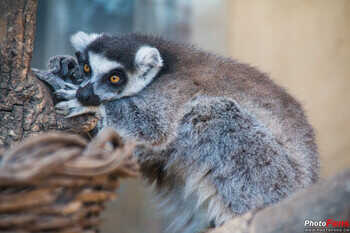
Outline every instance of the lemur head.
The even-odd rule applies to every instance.
[[[163,62],[161,55],[157,48],[144,44],[138,40],[131,40],[127,37],[119,37],[102,34],[87,34],[83,32],[78,32],[71,37],[71,43],[76,50],[76,54],[79,65],[84,74],[85,80],[77,91],[76,96],[81,104],[87,106],[97,106],[104,102],[113,100],[128,96],[134,95],[143,90],[155,78],[162,68]]]

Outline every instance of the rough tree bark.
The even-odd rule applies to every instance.
[[[82,131],[87,132],[96,126],[97,118],[90,116],[85,116],[71,120],[66,120],[61,116],[55,113],[52,100],[49,91],[46,86],[34,76],[30,70],[30,66],[33,49],[36,19],[37,0],[3,0],[0,5],[0,120],[0,147],[6,147],[15,142],[19,141],[24,137],[51,129],[78,132]]]

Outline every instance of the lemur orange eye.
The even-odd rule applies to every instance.
[[[84,64],[84,67],[83,68],[85,73],[89,73],[90,71],[90,66],[88,64]]]
[[[118,83],[120,81],[120,77],[116,75],[111,75],[113,76],[109,76],[111,77],[109,78],[111,83],[114,84]]]

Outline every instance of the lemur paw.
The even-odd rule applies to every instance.
[[[81,84],[84,80],[83,81],[83,76],[80,70],[79,65],[77,61],[74,57],[65,55],[66,56],[55,56],[50,58],[48,66],[49,70],[49,71],[63,79],[64,81],[72,83],[77,85]]]
[[[54,92],[55,96],[59,99],[70,100],[74,99],[76,97],[76,93],[77,89],[59,89]]]
[[[95,107],[87,107],[82,105],[75,99],[71,99],[71,100],[59,102],[59,103],[55,105],[56,112],[60,114],[65,115],[65,118],[70,118],[75,116],[82,115],[88,113],[96,112],[99,110]]]

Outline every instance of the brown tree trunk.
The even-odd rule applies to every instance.
[[[34,76],[30,70],[30,66],[33,49],[36,19],[37,0],[2,0],[0,7],[0,130],[0,147],[7,146],[29,135],[36,134],[41,131],[46,131],[50,129],[69,130],[76,132],[83,130],[88,131],[96,125],[96,119],[90,116],[81,117],[71,120],[67,120],[55,113],[51,97],[48,89]]]
[[[13,141],[19,141],[23,136],[36,131],[40,131],[39,119],[36,119],[39,113],[46,110],[45,108],[39,108],[40,102],[42,107],[46,104],[41,102],[42,96],[37,85],[29,75],[31,57],[33,49],[37,0],[4,0],[1,5],[0,10],[0,36],[1,40],[0,55],[0,122],[0,145],[8,145]]]

